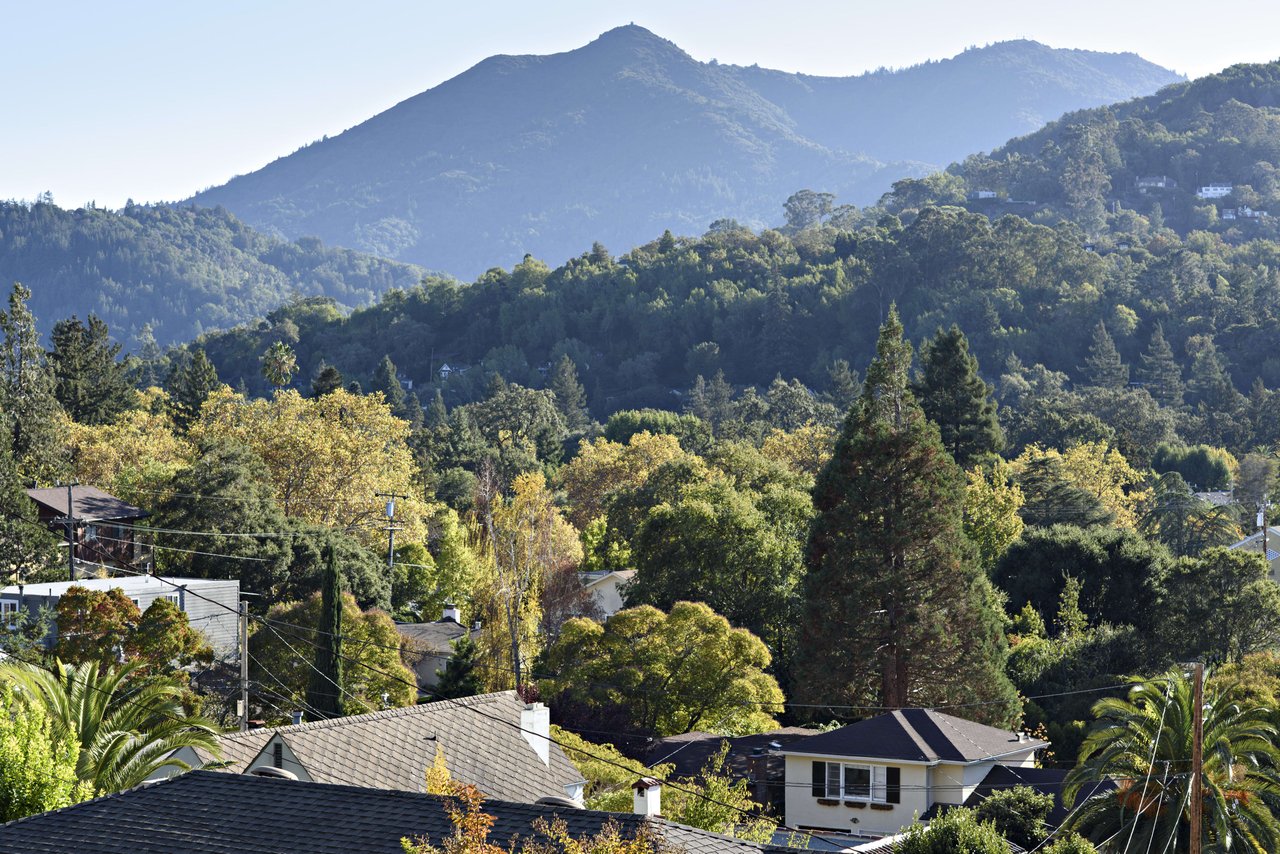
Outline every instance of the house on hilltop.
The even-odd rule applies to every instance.
[[[288,726],[221,734],[221,759],[202,749],[183,748],[173,754],[191,766],[235,774],[282,776],[310,782],[425,793],[427,771],[432,768],[439,750],[452,781],[473,785],[490,798],[530,803],[549,796],[581,804],[586,782],[559,746],[551,740],[549,710],[541,703],[525,704],[513,690]],[[166,767],[157,776],[170,776],[174,770]]]

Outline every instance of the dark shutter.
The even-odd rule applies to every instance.
[[[273,766],[276,768],[283,768],[283,746],[281,742],[277,741],[273,746]]]
[[[900,769],[896,767],[886,767],[886,802],[892,804],[896,804],[900,803],[901,788],[900,777]]]
[[[826,797],[826,762],[814,761],[812,764],[812,795],[818,798],[822,798]]]

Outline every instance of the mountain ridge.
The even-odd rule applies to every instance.
[[[839,79],[698,61],[674,43],[634,24],[612,29],[579,48],[550,55],[499,54],[348,129],[192,197],[196,204],[223,205],[256,227],[286,237],[314,235],[325,241],[472,277],[495,263],[513,263],[526,253],[557,259],[584,251],[593,239],[628,248],[665,229],[698,234],[714,219],[733,217],[759,227],[777,221],[784,198],[802,186],[831,191],[850,202],[872,202],[896,177],[921,175],[972,150],[986,150],[1019,134],[1002,132],[985,112],[976,119],[984,147],[962,131],[964,104],[995,100],[1017,131],[1032,131],[1046,110],[1102,104],[1179,78],[1139,58],[1099,60],[1105,55],[1023,45],[1001,49],[1100,64],[1120,62],[1129,83],[1115,74],[1074,72],[1094,95],[1086,98],[1057,85],[1055,100],[1032,97],[1056,72],[1011,84],[1019,94],[947,105],[942,121],[957,148],[950,158],[934,142],[894,145],[904,139],[935,140],[940,135],[927,114],[975,87],[961,80],[899,119],[904,74],[933,87],[939,63]],[[970,66],[992,48],[978,48],[944,61]],[[855,101],[869,106],[848,118],[832,117]]]

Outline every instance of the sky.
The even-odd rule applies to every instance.
[[[771,0],[505,0],[501,2],[442,0],[359,0],[227,0],[199,3],[182,0],[0,0],[0,199],[32,199],[46,190],[63,207],[177,200],[257,168],[323,136],[335,134],[451,77],[493,54],[551,53],[574,49],[613,27],[633,22],[673,41],[697,59],[824,75],[848,75],[953,56],[967,47],[1026,37],[1057,47],[1133,52],[1191,78],[1238,63],[1280,59],[1280,3],[1270,0],[1209,3],[1204,0],[1076,0],[1072,3],[1031,0]]]

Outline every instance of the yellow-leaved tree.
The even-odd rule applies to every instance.
[[[836,439],[836,431],[828,425],[810,423],[791,431],[775,429],[765,437],[760,450],[764,457],[785,465],[794,472],[814,477],[824,467],[831,456]]]
[[[581,529],[605,513],[607,498],[615,492],[637,488],[645,482],[653,471],[668,462],[694,457],[680,447],[678,437],[642,431],[631,436],[626,445],[600,438],[580,444],[576,457],[561,471],[561,481],[568,495],[569,520]]]
[[[1139,509],[1149,496],[1149,490],[1145,488],[1143,475],[1131,466],[1123,455],[1103,441],[1078,443],[1065,451],[1029,446],[1011,463],[1016,476],[1037,463],[1051,463],[1052,467],[1067,483],[1095,497],[1104,509],[1113,515],[1116,526],[1137,530]]]
[[[192,445],[177,432],[168,411],[167,394],[155,387],[137,393],[136,407],[121,413],[113,423],[101,425],[85,425],[67,421],[65,443],[77,478],[83,482],[96,485],[126,500],[146,506],[156,504],[156,494],[162,492],[175,473],[192,462],[194,454]]]
[[[224,387],[210,396],[189,433],[194,443],[237,441],[252,449],[266,464],[275,496],[286,516],[346,530],[372,548],[385,547],[385,504],[375,493],[398,493],[412,496],[396,504],[396,521],[404,541],[423,542],[430,510],[415,487],[413,457],[406,443],[411,428],[408,422],[394,416],[380,395],[360,396],[340,389],[318,398],[303,398],[295,389],[280,390],[271,399],[248,399]]]
[[[1013,478],[1013,470],[1010,464],[998,457],[988,469],[978,466],[967,471],[964,504],[964,532],[977,548],[982,566],[988,570],[1022,533],[1024,524],[1019,512],[1025,500],[1022,491]]]

